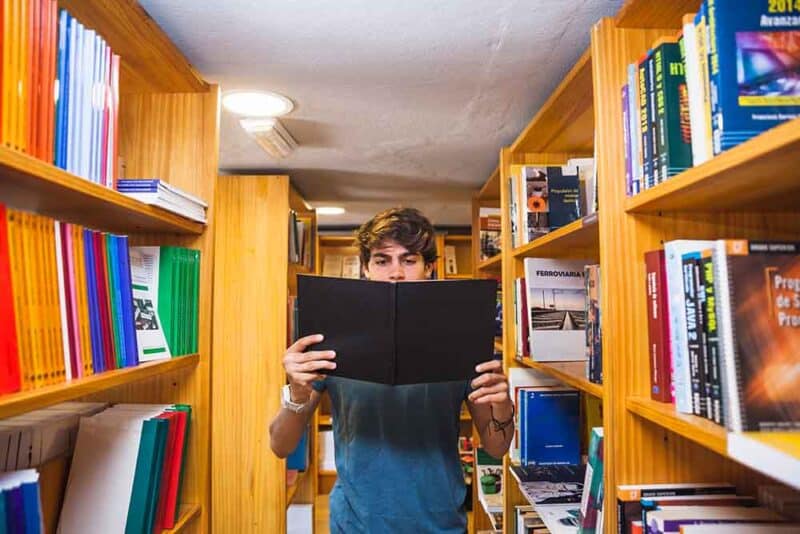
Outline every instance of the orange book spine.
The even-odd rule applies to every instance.
[[[44,365],[42,358],[44,351],[42,340],[43,334],[41,308],[42,310],[41,294],[38,290],[41,273],[41,263],[38,251],[34,215],[23,212],[22,217],[24,232],[24,266],[26,273],[26,289],[30,318],[31,352],[31,362],[33,374],[34,387],[39,387],[45,384]]]
[[[56,383],[64,382],[66,374],[65,370],[60,315],[60,308],[58,283],[56,245],[54,220],[42,216],[42,226],[45,233],[46,271],[45,275],[47,300],[46,305],[48,320],[48,337],[52,379]]]
[[[48,162],[53,162],[54,158],[55,123],[55,83],[57,66],[58,22],[58,11],[57,0],[44,0],[47,7],[47,27],[48,37],[47,56],[48,60],[47,67],[47,74],[45,79],[44,94],[46,104],[44,112],[45,114],[44,159]]]
[[[22,222],[22,213],[12,209],[7,209],[7,220],[9,236],[9,253],[12,272],[12,284],[15,309],[15,319],[18,343],[20,370],[22,381],[22,390],[31,390],[34,386],[34,375],[31,354],[30,329],[30,310],[28,303],[26,275],[24,265],[24,228]]]
[[[26,75],[27,101],[25,121],[26,131],[25,130],[27,152],[34,157],[39,157],[37,141],[38,137],[38,121],[40,99],[39,94],[40,52],[40,16],[41,0],[28,0],[28,26],[26,64],[27,71]]]
[[[29,82],[29,54],[30,42],[29,42],[31,30],[30,25],[30,10],[28,4],[29,0],[19,0],[20,27],[18,56],[17,60],[18,70],[18,99],[19,111],[17,115],[17,148],[22,151],[27,151],[28,129],[28,119],[27,115],[30,89],[28,86]]]
[[[83,235],[83,228],[74,224],[71,228],[73,232],[73,238],[75,269],[77,289],[77,300],[81,351],[83,368],[83,375],[86,376],[93,374],[91,338],[89,320],[86,273],[84,257],[85,257]]]

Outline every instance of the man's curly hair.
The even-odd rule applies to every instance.
[[[360,227],[356,233],[356,243],[360,250],[361,263],[364,267],[368,264],[372,249],[381,246],[386,240],[392,240],[404,247],[410,252],[420,254],[423,258],[426,265],[433,264],[437,258],[437,253],[434,228],[428,219],[419,210],[412,208],[391,208],[379,213]]]

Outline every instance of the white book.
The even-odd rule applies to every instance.
[[[530,348],[531,358],[537,361],[585,361],[585,301],[584,266],[593,262],[585,260],[570,260],[535,258],[525,258],[525,272],[528,310],[524,310],[529,326]]]
[[[685,253],[702,251],[714,247],[714,241],[690,240],[675,240],[664,243],[665,261],[669,319],[670,324],[671,370],[673,389],[673,396],[677,412],[693,414],[691,380],[691,369],[689,363],[686,315],[683,281],[682,257]]]
[[[84,32],[84,44],[82,70],[83,88],[83,99],[81,111],[82,119],[80,146],[80,175],[94,181],[94,177],[90,173],[92,145],[92,135],[93,113],[92,100],[93,84],[95,73],[93,61],[96,38],[96,32],[93,30],[88,30]]]
[[[321,443],[320,452],[320,465],[321,469],[329,471],[336,471],[334,437],[332,429],[331,431],[326,431],[320,432]]]
[[[66,141],[64,145],[66,150],[65,167],[68,172],[76,174],[76,164],[75,166],[76,154],[75,149],[78,132],[77,115],[75,111],[79,102],[78,85],[78,74],[76,70],[78,63],[77,59],[79,56],[78,44],[81,40],[78,35],[82,27],[75,18],[71,17],[69,21],[69,37],[70,41],[68,45],[69,52],[68,63],[68,87],[66,90],[67,102],[66,129]]]
[[[286,534],[307,534],[312,532],[314,519],[313,508],[313,504],[292,504],[287,508],[286,527]]]
[[[628,109],[630,142],[632,163],[632,183],[631,187],[633,196],[641,191],[642,170],[642,154],[639,97],[638,70],[636,63],[630,63],[628,69],[629,105]]]
[[[768,522],[780,522],[783,518],[774,512],[766,508],[725,506],[676,506],[647,512],[647,530],[655,534],[680,534],[680,524],[707,523],[728,523],[761,521]]]
[[[160,247],[130,247],[129,252],[131,277],[133,297],[134,323],[137,340],[139,362],[168,359],[172,356],[165,337],[161,321],[158,315],[158,291],[160,256]]]
[[[683,25],[685,54],[685,73],[688,97],[693,165],[697,166],[704,162],[707,158],[708,151],[706,146],[706,138],[704,130],[705,125],[703,119],[704,108],[703,97],[703,87],[701,78],[700,63],[696,30],[694,19]]]
[[[451,245],[445,245],[444,249],[445,257],[445,273],[448,274],[454,275],[458,273],[457,267],[456,256],[456,251],[455,246]]]
[[[579,188],[584,198],[581,201],[581,217],[594,213],[596,210],[596,188],[595,183],[596,175],[595,171],[594,158],[573,158],[568,160],[565,167],[576,170],[571,174],[577,174],[579,179]]]
[[[342,261],[341,275],[343,278],[358,279],[360,278],[360,257],[357,255],[352,255],[348,256],[343,256]]]
[[[62,534],[103,534],[113,532],[125,532],[144,418],[101,418],[102,413],[96,416],[81,419],[74,453],[59,521],[58,532]]]
[[[72,379],[71,364],[71,355],[68,334],[68,329],[65,286],[64,275],[64,260],[62,252],[62,242],[60,230],[61,222],[55,219],[54,224],[54,234],[56,261],[57,282],[59,299],[62,343],[66,378],[68,381]]]

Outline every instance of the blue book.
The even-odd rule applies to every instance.
[[[100,324],[99,319],[100,315],[96,282],[96,275],[94,249],[93,240],[93,231],[84,228],[84,244],[89,312],[90,334],[92,353],[92,359],[94,372],[97,373],[105,371],[105,357]]]
[[[21,490],[23,501],[25,524],[25,534],[41,534],[42,530],[41,525],[41,514],[39,490],[39,486],[38,482],[26,482],[21,485]]]
[[[120,281],[123,327],[125,342],[126,366],[133,366],[138,365],[138,349],[134,322],[133,299],[128,240],[128,236],[118,236],[117,241],[120,272]]]
[[[800,111],[800,11],[790,2],[785,10],[771,2],[739,2],[731,0],[707,0],[709,39],[709,78],[711,85],[711,105],[714,154],[729,149],[774,126],[797,117]]]
[[[113,290],[112,294],[114,315],[113,317],[115,337],[117,341],[117,360],[119,369],[128,366],[128,360],[125,339],[125,333],[122,309],[122,296],[123,292],[120,278],[121,268],[118,253],[118,247],[117,243],[119,236],[109,234],[107,243],[109,259],[109,275]]]
[[[54,114],[55,121],[54,128],[54,159],[53,164],[58,167],[62,167],[61,161],[62,149],[61,142],[63,135],[63,112],[66,108],[65,101],[65,93],[67,49],[67,32],[69,15],[63,8],[59,13],[57,61],[57,70],[58,90],[56,94]]]
[[[547,168],[549,214],[549,225],[551,231],[562,227],[580,218],[580,192],[578,172],[577,167],[551,167]]]
[[[304,471],[307,469],[308,457],[308,428],[306,428],[296,448],[287,458],[286,469],[295,469],[300,471]]]
[[[80,40],[78,35],[81,26],[74,17],[69,17],[68,41],[67,46],[68,53],[67,64],[67,85],[66,92],[67,104],[65,112],[65,129],[63,155],[64,161],[63,168],[69,172],[76,174],[75,163],[75,155],[76,129],[77,123],[75,119],[78,102],[78,74],[77,69],[78,63],[77,58],[79,51],[78,44]]]
[[[25,532],[24,503],[21,487],[16,487],[5,491],[7,526],[9,533],[17,534]]]
[[[525,411],[520,416],[526,420],[526,431],[524,453],[526,464],[543,465],[578,465],[580,461],[580,392],[573,390],[548,389],[526,391]]]
[[[8,534],[7,523],[6,504],[5,495],[5,491],[0,491],[0,534]]]
[[[528,465],[527,451],[528,419],[522,415],[527,413],[527,408],[528,390],[521,390],[519,397],[520,406],[518,408],[520,416],[519,415],[520,427],[519,431],[520,433],[520,461],[522,465]]]

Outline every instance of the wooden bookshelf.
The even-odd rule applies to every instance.
[[[700,5],[700,0],[672,0],[668,2],[654,2],[650,0],[628,0],[615,17],[617,27],[622,28],[649,29],[669,28],[676,29],[681,28],[681,21],[684,14],[696,12]]]
[[[274,455],[269,446],[269,422],[280,409],[280,389],[287,381],[282,361],[287,345],[288,298],[294,291],[294,274],[301,271],[313,271],[288,262],[290,210],[312,218],[312,226],[316,225],[315,215],[291,186],[288,175],[225,175],[218,177],[215,283],[222,289],[215,300],[214,351],[219,354],[232,355],[214,361],[214,428],[212,462],[226,468],[214,470],[214,531],[247,531],[282,532],[286,529],[284,512],[291,496],[296,502],[313,503],[317,481],[317,476],[299,477],[295,489],[286,488],[286,462]],[[309,435],[309,472],[314,473],[316,468],[315,447],[316,435],[313,425]]]
[[[474,261],[473,239],[472,235],[444,234],[438,234],[436,238],[437,242],[437,249],[439,256],[436,263],[436,271],[438,279],[470,279],[474,277],[474,273],[473,269]],[[455,253],[457,273],[451,274],[447,274],[445,268],[445,246],[451,246],[455,248]]]
[[[477,195],[478,199],[486,201],[494,201],[498,203],[500,199],[499,182],[500,178],[499,167],[496,167],[488,179],[480,189]]]
[[[34,211],[60,220],[121,233],[148,232],[190,234],[199,235],[204,231],[204,225],[184,217],[130,198],[118,192],[67,172],[46,162],[6,147],[0,147],[0,171],[3,175],[0,185],[0,198],[3,202],[20,209]]]
[[[171,529],[164,530],[161,534],[177,534],[188,530],[188,528],[194,520],[201,516],[201,507],[197,504],[181,504],[179,507],[179,519],[175,522],[175,526]]]
[[[517,361],[524,366],[541,371],[559,380],[565,384],[601,399],[603,398],[603,386],[589,381],[586,377],[586,362],[537,362],[529,358],[519,358]]]
[[[318,425],[321,426],[331,426],[332,424],[332,416],[330,415],[320,415],[318,421]]]
[[[131,384],[135,382],[180,370],[196,367],[200,357],[196,354],[176,357],[164,360],[141,363],[137,366],[108,371],[61,383],[30,390],[0,396],[0,418],[10,417],[61,402],[80,398],[87,395],[96,394],[120,386]]]
[[[593,139],[594,117],[592,103],[593,90],[592,73],[592,53],[587,49],[578,60],[511,146],[511,151],[516,154],[529,153],[577,152],[591,154],[594,146]]]
[[[800,487],[800,432],[749,432],[728,435],[728,456],[741,464],[767,475],[783,483],[796,488]]]
[[[665,211],[741,211],[793,211],[800,205],[800,182],[797,178],[797,162],[793,155],[800,153],[800,121],[795,120],[783,124],[721,154],[706,162],[626,200],[626,211],[634,213],[655,213]],[[754,183],[754,177],[770,176],[769,180],[759,180]]]
[[[580,254],[590,251],[596,256],[599,245],[598,215],[595,213],[575,221],[563,227],[553,231],[525,245],[514,250],[513,254],[514,258],[537,257],[564,257],[575,254],[578,249]]]
[[[502,258],[502,254],[498,254],[481,262],[477,265],[477,270],[487,272],[495,272],[501,270]]]
[[[627,409],[633,413],[676,434],[680,435],[722,455],[727,454],[727,436],[725,428],[704,418],[692,415],[677,412],[672,404],[658,402],[646,397],[629,397],[626,402]]]

